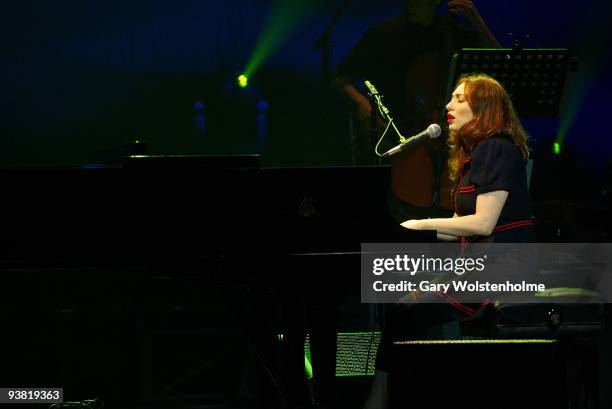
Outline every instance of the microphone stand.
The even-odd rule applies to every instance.
[[[371,106],[373,107],[372,112],[368,126],[367,133],[368,131],[368,138],[372,145],[372,146],[379,137],[380,134],[379,129],[379,123],[378,119],[380,115],[378,110],[373,105],[377,103],[374,94],[368,92],[368,97],[370,101]],[[381,157],[377,157],[376,160],[380,166],[382,163]]]
[[[372,120],[376,128],[375,120],[377,115],[382,114],[383,119],[388,121],[389,126],[392,126],[399,138],[399,144],[406,142],[406,138],[400,133],[395,124],[394,119],[390,116],[390,112],[388,108],[382,103],[382,97],[375,88],[372,89],[368,89],[368,96],[371,102],[372,106],[376,105],[378,109],[372,109],[376,113],[372,116]]]

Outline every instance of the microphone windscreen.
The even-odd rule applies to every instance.
[[[440,136],[441,134],[441,127],[437,124],[434,123],[434,124],[429,125],[426,131],[430,138],[434,139]]]

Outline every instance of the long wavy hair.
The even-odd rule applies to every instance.
[[[499,133],[507,134],[519,149],[526,162],[529,154],[527,142],[528,137],[521,124],[508,94],[501,84],[491,77],[484,74],[478,74],[461,77],[455,88],[464,83],[465,97],[473,113],[473,119],[458,130],[450,132],[448,142],[450,150],[448,162],[451,180],[457,180],[462,165],[476,143],[493,135]]]

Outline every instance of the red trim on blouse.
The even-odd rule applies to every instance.
[[[454,190],[454,196],[453,200],[454,204],[454,209],[455,213],[459,214],[458,211],[457,199],[459,191],[461,190],[461,185],[465,172],[465,167],[463,166],[460,172],[460,177],[458,182],[456,186],[458,187]],[[471,162],[471,156],[469,156],[464,163],[464,164],[469,162],[470,160]]]
[[[497,232],[509,230],[512,229],[535,225],[534,224],[532,219],[525,219],[518,221],[509,223],[502,225],[497,226],[493,229],[493,233],[497,233]]]
[[[467,237],[465,236],[460,236],[461,250],[460,254],[462,258],[464,256],[465,250],[467,246]]]
[[[467,315],[473,315],[476,311],[473,309],[461,303],[455,299],[451,296],[435,290],[434,294],[442,298],[453,307],[466,314]]]
[[[476,191],[476,186],[474,185],[468,185],[470,186],[460,187],[459,189],[460,193],[472,193]]]
[[[533,219],[525,219],[517,221],[497,226],[493,229],[492,234],[495,233],[510,230],[512,229],[525,227],[534,225]],[[461,250],[461,258],[464,254],[468,243],[468,238],[465,236],[460,236]]]

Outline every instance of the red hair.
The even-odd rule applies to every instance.
[[[458,130],[450,132],[448,143],[450,148],[449,161],[449,167],[451,180],[456,180],[466,157],[469,155],[473,146],[480,141],[498,133],[503,133],[509,135],[514,143],[521,151],[526,161],[529,155],[527,143],[528,137],[521,124],[508,94],[501,84],[494,79],[484,74],[477,74],[460,78],[455,88],[464,83],[465,97],[473,113],[473,119]]]

